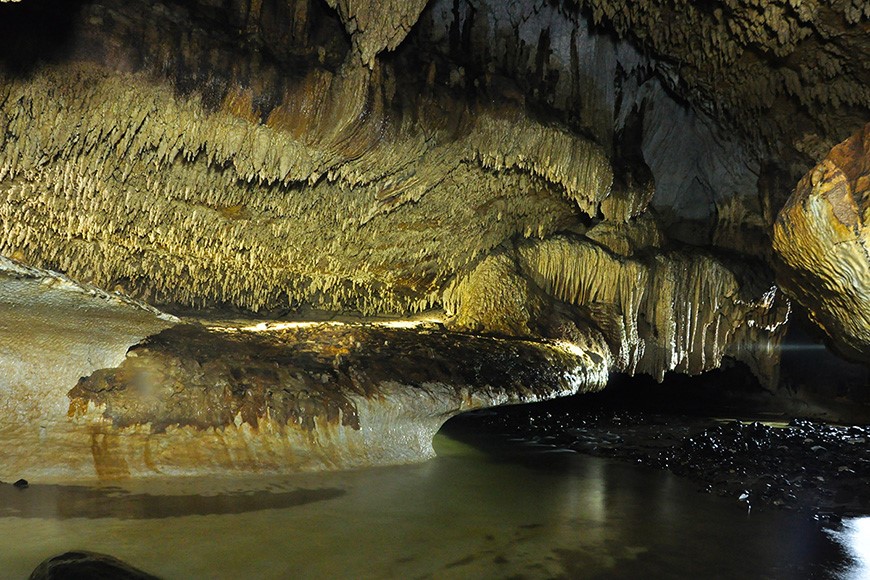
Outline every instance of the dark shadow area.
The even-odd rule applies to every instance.
[[[697,483],[701,491],[739,499],[749,508],[789,508],[814,514],[817,518],[838,520],[843,515],[870,515],[870,445],[870,416],[867,390],[869,369],[837,359],[804,325],[794,323],[783,345],[782,379],[775,388],[764,388],[743,364],[730,363],[718,370],[695,377],[669,373],[661,385],[649,377],[613,376],[604,392],[569,397],[540,403],[490,409],[457,416],[442,427],[442,433],[508,460],[518,455],[539,456],[528,463],[531,468],[559,471],[558,465],[577,453],[622,460],[672,472]]]
[[[29,0],[21,2],[0,3],[0,67],[17,76],[26,76],[39,64],[59,61],[69,54],[73,46],[79,13],[87,2],[83,0]]]
[[[246,493],[229,493],[211,496],[201,495],[157,495],[130,493],[119,488],[53,485],[33,485],[23,490],[8,484],[0,484],[0,517],[63,519],[73,518],[157,519],[196,515],[215,515],[238,514],[257,511],[288,508],[338,498],[345,494],[346,490],[335,488],[311,489],[298,489],[286,492],[259,491]]]

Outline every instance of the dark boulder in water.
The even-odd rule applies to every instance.
[[[43,561],[33,572],[29,580],[155,580],[157,577],[137,569],[111,556],[85,551],[70,551]]]

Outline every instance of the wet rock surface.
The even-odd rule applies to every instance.
[[[781,262],[778,280],[788,293],[807,308],[813,321],[828,335],[833,346],[843,355],[858,362],[870,365],[870,123],[832,149],[825,159],[803,177],[774,224],[774,248]]]
[[[447,385],[454,398],[455,413],[464,406],[491,404],[526,402],[603,386],[603,357],[593,352],[578,354],[548,343],[480,337],[431,329],[415,330],[367,325],[323,324],[279,325],[259,330],[225,329],[217,330],[191,324],[165,330],[132,349],[120,367],[100,370],[81,380],[70,392],[70,416],[85,415],[90,404],[105,408],[104,415],[116,427],[149,424],[153,432],[164,432],[169,425],[190,426],[201,429],[226,427],[239,420],[256,428],[269,417],[280,425],[293,424],[308,432],[331,422],[357,430],[361,429],[357,401],[387,396],[385,384],[400,383],[410,392],[421,392],[421,404],[437,384]],[[473,395],[481,399],[477,404],[470,402]]]
[[[130,350],[119,367],[97,370],[70,390],[65,425],[79,455],[93,462],[67,471],[66,481],[94,474],[103,481],[135,477],[249,473],[282,473],[414,463],[433,457],[432,438],[445,420],[461,411],[509,403],[524,403],[603,388],[608,376],[604,345],[588,351],[555,342],[480,337],[446,331],[438,324],[407,328],[408,321],[373,323],[264,322],[253,326],[239,326],[237,322],[210,325],[182,324],[152,336]],[[26,464],[30,477],[51,477]],[[65,440],[57,448],[67,454],[72,445]]]
[[[792,509],[810,512],[820,519],[837,521],[840,516],[870,514],[870,426],[844,426],[799,419],[778,423],[641,412],[623,409],[584,397],[563,402],[479,411],[459,416],[444,428],[456,437],[471,430],[488,432],[497,441],[521,442],[538,450],[573,452],[634,462],[658,469],[666,469],[697,482],[700,491],[733,498],[750,509]]]

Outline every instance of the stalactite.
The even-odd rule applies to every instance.
[[[498,251],[489,255],[469,271],[458,276],[443,293],[443,304],[448,316],[455,316],[451,322],[452,327],[465,331],[494,333],[509,336],[532,336],[537,334],[535,319],[539,318],[544,305],[531,289],[527,280],[518,275],[516,262],[511,255],[504,251]]]
[[[347,31],[351,36],[355,46],[363,63],[370,67],[374,66],[376,56],[382,51],[395,49],[402,41],[416,22],[428,0],[389,0],[385,2],[370,2],[363,0],[326,0],[329,5],[338,11]]]
[[[615,368],[623,372],[652,374],[661,381],[668,370],[696,374],[718,367],[726,355],[747,363],[764,382],[775,382],[776,347],[782,338],[789,311],[788,302],[781,298],[776,288],[750,282],[754,278],[747,269],[738,275],[718,260],[698,253],[690,254],[674,251],[658,253],[649,258],[628,258],[617,256],[590,242],[566,237],[554,237],[543,241],[525,243],[518,248],[522,271],[555,298],[578,307],[605,335],[613,353]],[[763,350],[767,356],[757,356],[758,349]]]
[[[0,133],[2,137],[0,196],[1,252],[19,252],[31,263],[55,267],[105,287],[119,286],[142,297],[194,305],[227,302],[255,310],[305,302],[328,309],[356,309],[367,313],[420,311],[438,304],[441,286],[457,271],[513,236],[542,237],[576,220],[576,208],[594,215],[608,194],[612,173],[603,150],[576,136],[520,117],[481,111],[462,120],[460,131],[387,117],[382,109],[378,73],[358,68],[337,79],[315,73],[261,124],[252,122],[250,94],[231,92],[217,112],[207,114],[196,100],[179,101],[168,86],[155,85],[142,75],[118,75],[87,64],[46,69],[25,80],[6,79],[0,88]],[[293,112],[310,102],[313,121]]]

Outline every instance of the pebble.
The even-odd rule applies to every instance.
[[[748,503],[751,496],[754,508],[766,506],[847,515],[870,515],[870,499],[866,482],[870,480],[870,447],[859,445],[870,439],[864,426],[845,427],[804,420],[794,420],[784,427],[775,427],[756,422],[731,421],[726,423],[692,417],[577,409],[545,413],[531,407],[524,409],[504,409],[498,415],[481,418],[494,430],[506,436],[524,439],[546,435],[546,441],[557,447],[592,455],[626,460],[668,470],[698,482],[704,492],[737,498]]]

